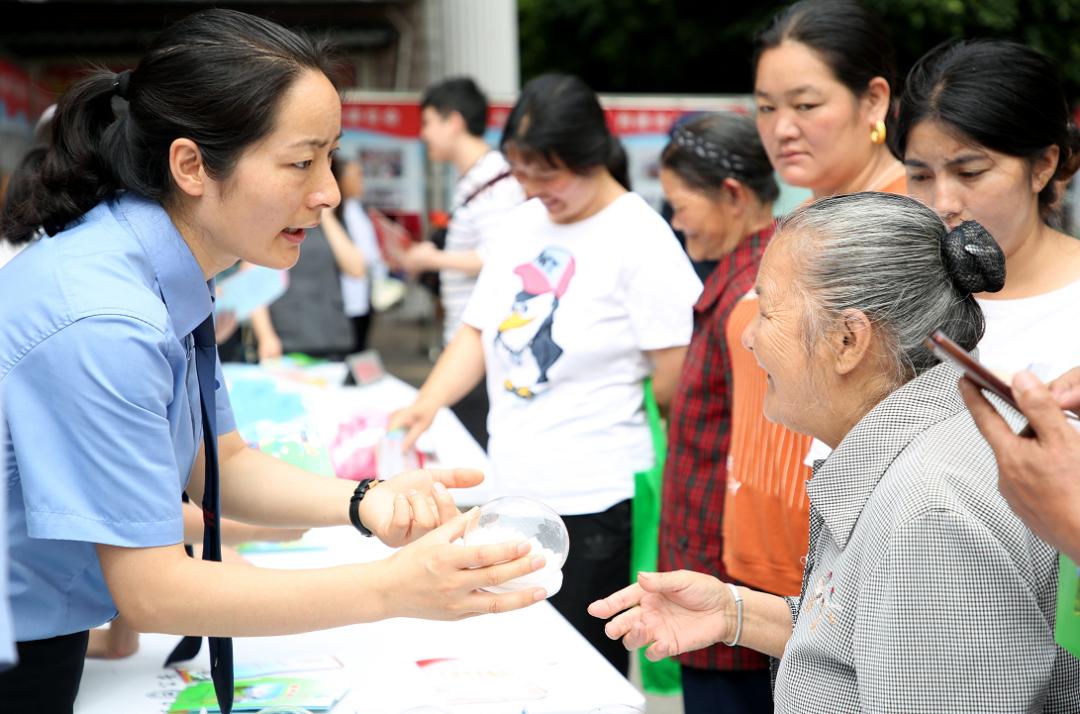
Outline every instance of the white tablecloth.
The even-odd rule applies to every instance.
[[[487,714],[627,712],[644,710],[644,697],[601,656],[545,601],[523,610],[453,622],[433,622],[401,618],[300,635],[235,639],[235,662],[239,664],[331,655],[341,661],[343,668],[329,673],[346,681],[351,692],[332,711],[345,714],[464,713]],[[75,709],[78,714],[153,713],[166,711],[181,685],[179,678],[161,665],[179,638],[165,635],[142,635],[139,652],[131,658],[116,661],[88,660]],[[250,556],[258,566],[280,568],[307,568],[368,560],[384,556],[391,550],[346,527],[309,532],[304,541],[326,549]],[[459,671],[449,679],[433,677],[416,665],[417,661],[436,658],[457,658]],[[465,692],[482,700],[486,697],[509,697],[495,702],[448,703]],[[198,665],[210,667],[204,644]]]
[[[347,714],[436,714],[440,712],[458,714],[622,713],[644,710],[644,697],[546,602],[519,611],[449,623],[397,619],[293,636],[236,639],[234,643],[236,664],[332,655],[343,667],[330,673],[349,684],[349,695],[332,711]],[[153,713],[166,712],[182,682],[174,672],[161,665],[178,640],[177,636],[143,635],[137,655],[118,661],[88,660],[75,709],[78,714]],[[318,550],[270,553],[249,557],[257,566],[279,568],[311,568],[377,559],[392,551],[377,541],[363,538],[349,527],[310,531],[303,540]],[[365,387],[330,389],[315,418],[328,424],[358,410],[387,412],[413,402],[416,390],[390,375]],[[443,409],[420,446],[436,454],[439,465],[475,467],[490,473],[487,457],[452,413]],[[483,486],[455,494],[460,504],[484,503],[498,490],[489,479]],[[456,658],[455,670],[438,675],[417,666],[419,659]],[[494,700],[451,703],[465,692],[479,700]],[[198,665],[210,667],[204,644]]]

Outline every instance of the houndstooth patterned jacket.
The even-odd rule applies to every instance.
[[[979,434],[956,389],[959,372],[940,364],[892,393],[858,423],[826,461],[819,462],[807,489],[811,504],[810,544],[801,597],[789,599],[795,627],[777,671],[775,691],[776,712],[1080,712],[1080,663],[1055,644],[1053,635],[1057,579],[1057,555],[1014,515],[997,490],[997,473],[992,451]]]

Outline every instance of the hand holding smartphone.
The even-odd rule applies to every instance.
[[[982,389],[993,393],[1017,411],[1022,413],[1013,396],[1011,387],[976,360],[966,351],[940,330],[935,330],[925,341],[926,346],[941,360],[951,362],[964,372],[965,377]],[[1062,409],[1074,427],[1080,429],[1080,418],[1074,412]],[[1020,432],[1020,436],[1035,436],[1029,424]]]

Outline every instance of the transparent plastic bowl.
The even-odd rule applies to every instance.
[[[511,496],[494,499],[481,507],[477,518],[473,519],[463,536],[463,543],[468,546],[501,543],[523,539],[531,543],[530,555],[542,555],[545,559],[545,566],[537,571],[485,589],[495,593],[511,592],[536,587],[544,588],[548,597],[558,593],[562,584],[562,567],[568,555],[570,546],[569,537],[565,524],[559,514],[543,503],[529,498]]]

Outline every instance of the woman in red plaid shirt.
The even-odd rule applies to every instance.
[[[676,129],[661,158],[661,184],[674,212],[671,224],[684,234],[691,259],[719,261],[694,308],[694,331],[669,415],[669,450],[665,467],[660,530],[659,570],[683,569],[709,573],[728,581],[721,557],[721,523],[731,416],[730,403],[731,365],[724,331],[733,306],[752,289],[761,257],[773,230],[772,204],[779,193],[773,171],[752,119],[732,113],[702,115]],[[680,656],[685,713],[715,712],[721,702],[726,712],[772,712],[768,658],[754,651],[717,645]]]

